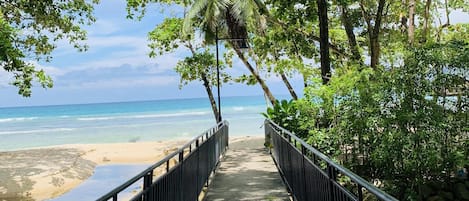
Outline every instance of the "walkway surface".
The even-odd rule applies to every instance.
[[[261,200],[290,201],[288,194],[275,165],[270,155],[263,145],[264,141],[264,137],[252,137],[248,138],[230,139],[230,146],[220,166],[217,170],[214,178],[208,189],[205,199],[205,201],[250,200],[250,201]]]

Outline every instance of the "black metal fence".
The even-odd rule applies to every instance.
[[[271,144],[271,153],[276,164],[289,190],[292,194],[295,200],[302,201],[310,200],[319,201],[351,201],[374,200],[394,201],[398,200],[387,194],[365,180],[344,167],[339,165],[326,156],[297,137],[287,130],[279,126],[270,120],[265,120],[265,132],[267,142]]]
[[[228,145],[228,122],[223,121],[192,140],[175,152],[170,154],[160,161],[145,170],[120,186],[98,199],[98,201],[106,201],[110,200],[117,201],[119,197],[129,186],[139,184],[143,187],[142,191],[133,196],[130,200],[135,201],[196,201],[198,198],[205,184],[208,184],[209,177],[218,165],[221,155],[225,152]],[[156,170],[162,168],[166,169],[164,174],[158,177],[154,177]]]

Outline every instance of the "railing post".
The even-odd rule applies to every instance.
[[[143,191],[147,190],[151,186],[153,178],[153,171],[150,171],[152,172],[148,172],[144,177],[143,186]],[[144,195],[144,201],[151,201],[153,198],[153,196],[150,190],[147,194]]]
[[[329,179],[329,188],[330,196],[330,200],[335,200],[334,189],[333,191],[334,185],[335,180],[336,182],[336,176],[337,176],[336,172],[334,168],[331,164],[327,164],[327,171]]]
[[[225,136],[225,152],[229,147],[229,140],[228,127],[225,125],[223,128],[223,132]]]
[[[170,164],[170,160],[167,160],[166,163],[166,172],[169,172],[170,166],[169,168]]]
[[[195,182],[196,186],[196,189],[199,189],[200,171],[200,157],[201,151],[199,149],[199,142],[197,139],[196,143],[197,149],[198,149],[196,153],[195,151],[197,157],[196,174],[196,178]],[[196,198],[198,196],[198,192],[196,191],[195,190],[196,196],[195,194]],[[207,138],[205,141],[206,144],[207,140]]]
[[[302,166],[303,182],[303,186],[304,196],[305,200],[309,200],[308,197],[307,188],[308,188],[306,184],[307,183],[306,180],[307,177],[305,169],[305,154],[306,150],[304,146],[302,145],[304,144],[300,144],[301,146],[302,160],[302,164],[301,168]]]
[[[179,153],[179,164],[177,165],[181,165],[180,170],[179,189],[180,189],[179,192],[180,197],[179,195],[179,197],[181,201],[185,199],[184,198],[183,195],[184,197],[183,191],[184,193],[183,176],[183,163],[184,155],[184,151],[183,151]]]
[[[363,195],[362,186],[359,184],[357,185],[358,189],[358,200],[361,201],[363,200]]]

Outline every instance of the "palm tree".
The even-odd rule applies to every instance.
[[[199,27],[205,36],[205,41],[209,43],[213,43],[218,35],[222,38],[240,39],[248,37],[247,27],[248,23],[257,23],[260,16],[256,2],[253,0],[195,0],[192,5],[190,10],[185,17],[183,33],[190,33],[190,31],[194,26]],[[230,44],[237,54],[262,88],[264,93],[273,105],[275,104],[275,98],[265,82],[260,76],[257,70],[251,64],[241,51],[244,41],[236,40],[228,40]]]

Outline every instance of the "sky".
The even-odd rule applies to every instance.
[[[88,39],[85,43],[90,46],[88,52],[80,53],[65,41],[58,42],[57,49],[52,53],[53,58],[50,63],[41,62],[35,63],[39,69],[43,69],[54,79],[54,87],[50,89],[45,89],[35,86],[31,97],[25,98],[17,94],[17,89],[9,84],[12,79],[12,75],[0,70],[0,107],[69,104],[147,100],[206,97],[206,93],[201,82],[194,82],[179,90],[179,76],[173,69],[177,62],[190,53],[182,48],[168,54],[154,58],[147,57],[150,50],[147,46],[147,34],[168,15],[181,14],[183,10],[173,7],[151,6],[142,21],[126,19],[126,1],[102,0],[100,4],[95,7],[95,15],[98,19],[93,25],[84,28],[88,31]],[[260,86],[248,86],[240,84],[227,84],[222,87],[221,96],[263,95]],[[277,77],[269,78],[269,85],[276,94],[287,94],[288,92]],[[235,66],[231,71],[236,74],[248,73],[240,62],[234,59]],[[294,79],[298,82],[294,85],[301,87],[300,79]]]
[[[88,39],[85,43],[91,48],[86,52],[79,52],[65,41],[58,41],[56,50],[52,54],[53,58],[50,63],[40,62],[35,64],[39,69],[43,69],[54,79],[54,87],[48,90],[35,86],[31,97],[25,98],[17,94],[17,89],[9,84],[12,80],[12,75],[0,69],[0,107],[46,105],[93,103],[166,99],[207,97],[201,82],[194,82],[179,90],[179,76],[173,69],[177,62],[190,53],[182,48],[168,54],[154,58],[147,57],[150,50],[147,46],[147,34],[167,16],[182,13],[182,10],[175,7],[168,7],[154,6],[149,8],[146,15],[141,21],[126,19],[126,0],[101,0],[101,2],[95,9],[96,22],[90,26],[84,27],[88,34]],[[227,84],[222,87],[221,96],[240,96],[263,95],[262,90],[258,85],[248,86],[241,84]],[[279,78],[271,76],[267,78],[267,83],[275,95],[285,95],[289,93]],[[235,56],[234,61],[234,66],[229,73],[239,75],[248,72],[242,63]],[[298,94],[302,94],[302,79],[298,75],[290,80]],[[452,24],[458,22],[453,20]]]

